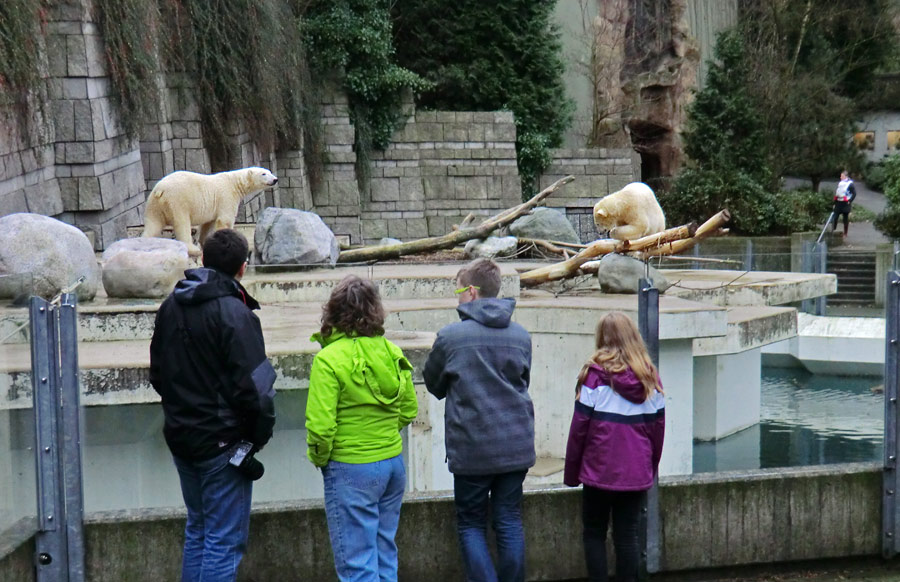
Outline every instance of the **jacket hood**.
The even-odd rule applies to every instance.
[[[515,299],[511,298],[480,298],[460,305],[456,308],[462,320],[470,319],[474,320],[483,325],[494,328],[505,328],[509,326],[516,303]]]
[[[645,387],[630,368],[618,373],[611,373],[596,364],[591,364],[589,373],[594,372],[598,375],[601,382],[607,384],[617,393],[627,400],[636,404],[640,404],[646,401],[646,394]]]
[[[412,371],[412,365],[399,350],[392,350],[389,342],[382,336],[369,337],[351,335],[335,330],[327,338],[323,338],[320,332],[313,334],[310,339],[319,342],[324,348],[344,339],[352,341],[347,360],[343,365],[350,368],[350,377],[355,384],[367,387],[377,401],[387,405],[391,404],[399,399],[403,379],[402,371]]]
[[[259,309],[259,303],[253,298],[248,293],[236,279],[214,269],[202,267],[185,271],[185,278],[178,282],[173,293],[176,301],[182,305],[196,305],[222,297],[233,296],[241,300],[251,309]]]

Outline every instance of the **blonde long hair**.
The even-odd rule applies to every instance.
[[[658,379],[658,373],[650,358],[645,344],[634,322],[622,312],[611,312],[601,318],[597,326],[595,338],[596,351],[579,373],[575,394],[579,394],[591,364],[597,364],[610,373],[618,373],[630,368],[643,385],[645,392],[645,399],[650,397],[653,391],[663,392]]]

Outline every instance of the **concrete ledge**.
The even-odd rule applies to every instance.
[[[837,277],[832,274],[820,274],[781,272],[714,270],[660,270],[670,283],[678,283],[666,291],[666,296],[675,296],[720,306],[757,305],[782,305],[837,293]]]
[[[694,356],[700,356],[730,354],[737,353],[795,337],[797,333],[797,311],[792,308],[766,307],[736,307],[727,309],[728,329],[724,342],[722,337],[708,338],[700,338],[694,341]]]
[[[881,472],[879,464],[867,463],[795,469],[723,473],[677,478],[660,479],[662,572],[845,557],[874,556],[880,554]],[[111,512],[89,515],[86,520],[86,579],[96,582],[136,582],[178,579],[185,512],[179,509],[136,512]],[[241,570],[240,581],[283,580],[330,581],[334,579],[331,551],[322,501],[253,506],[249,549]],[[526,492],[523,510],[526,536],[528,580],[563,580],[585,578],[580,535],[581,492],[577,489],[551,488]],[[463,578],[456,537],[452,496],[449,492],[405,499],[398,534],[401,580],[458,580]],[[0,579],[30,582],[35,578],[26,576],[31,548],[28,544],[0,560]]]
[[[763,348],[763,362],[767,365],[790,367],[800,365],[815,374],[824,374],[850,376],[865,375],[877,376],[883,374],[885,347],[885,318],[824,317],[798,313],[797,337],[770,345]]]

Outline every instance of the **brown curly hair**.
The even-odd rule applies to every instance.
[[[348,275],[334,288],[328,301],[324,304],[320,331],[323,338],[327,338],[337,330],[348,335],[372,337],[383,335],[385,314],[377,286],[372,281],[363,279],[355,275]]]

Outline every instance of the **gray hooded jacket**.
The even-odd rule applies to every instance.
[[[490,475],[528,469],[535,464],[533,404],[528,393],[531,361],[531,337],[522,326],[510,320],[516,303],[514,299],[483,298],[460,305],[457,310],[462,320],[441,329],[425,364],[424,378],[428,391],[440,399],[446,398],[445,417],[445,441],[449,471],[460,475]]]

